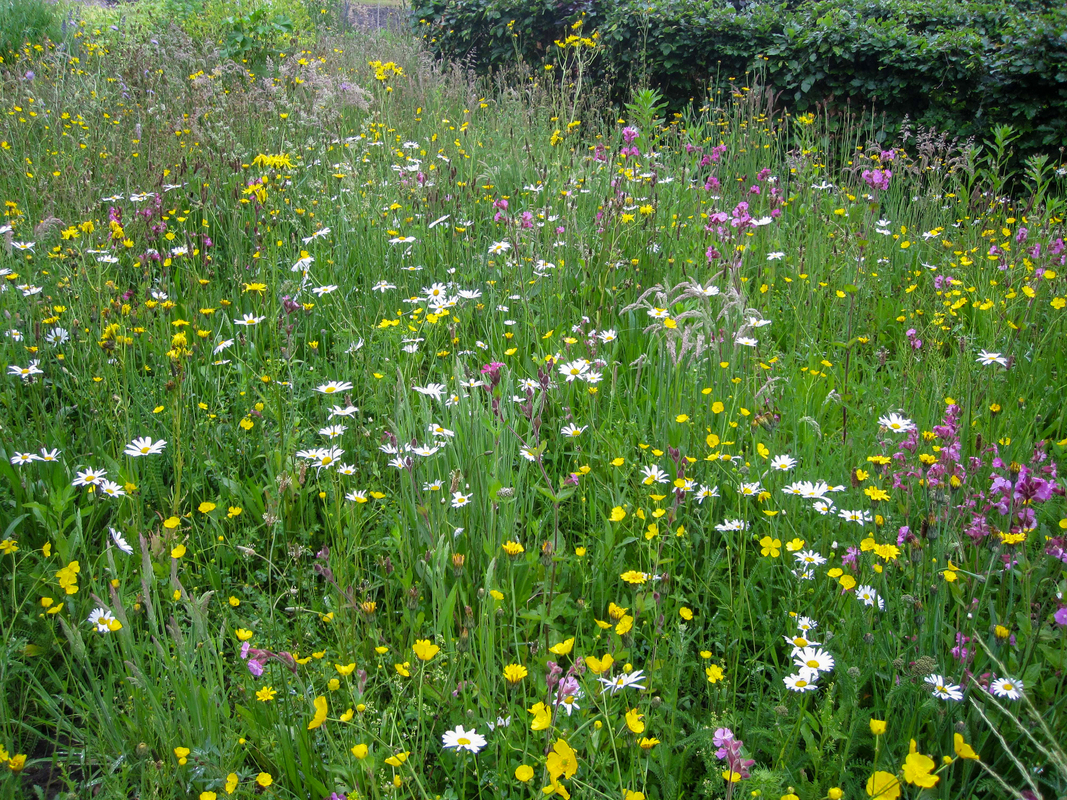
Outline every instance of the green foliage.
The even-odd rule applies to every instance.
[[[0,59],[7,67],[17,58],[24,45],[41,45],[47,41],[59,41],[61,37],[61,21],[55,3],[44,0],[0,0]]]
[[[295,30],[292,22],[286,15],[272,14],[268,7],[260,7],[248,14],[239,17],[229,16],[223,22],[223,40],[222,55],[248,65],[253,72],[260,72],[271,55],[277,53],[279,47],[284,47],[283,41]]]
[[[600,32],[603,74],[615,75],[621,96],[627,86],[648,82],[660,89],[675,107],[730,87],[730,81],[750,74],[778,95],[778,102],[797,114],[822,108],[838,113],[850,105],[885,114],[884,131],[891,131],[906,117],[925,126],[948,131],[954,136],[984,138],[997,125],[1009,124],[1018,132],[1022,150],[1050,152],[1067,140],[1067,121],[1057,110],[1067,105],[1067,11],[1062,6],[985,4],[960,0],[822,0],[810,3],[754,2],[739,10],[723,0],[628,0],[575,7],[508,6],[496,0],[438,1],[414,8],[426,40],[437,53],[451,57],[471,55],[482,69],[495,69],[518,55],[534,65],[543,59],[550,45],[579,10],[587,14],[586,33]]]

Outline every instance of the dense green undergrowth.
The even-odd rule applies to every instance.
[[[506,0],[430,0],[412,7],[433,52],[448,58],[470,57],[479,69],[490,71],[520,59],[534,66],[565,61],[573,49],[560,48],[573,24],[583,22],[583,35],[597,40],[586,56],[597,75],[614,83],[619,101],[633,85],[652,85],[678,106],[704,97],[707,87],[726,88],[732,80],[758,80],[776,93],[779,104],[797,114],[824,109],[839,113],[848,107],[884,115],[881,134],[890,136],[904,118],[965,138],[988,136],[996,125],[1011,124],[1022,136],[1021,146],[1027,151],[1054,152],[1067,141],[1067,123],[1061,109],[1067,104],[1067,12],[1061,4],[1025,6],[946,0],[931,3],[908,0],[824,0],[808,3],[754,2],[739,10],[726,1],[632,0],[616,3],[519,3]]]

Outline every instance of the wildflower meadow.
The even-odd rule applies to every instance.
[[[911,125],[882,137],[873,117],[832,108],[796,115],[753,74],[695,91],[692,105],[669,109],[655,88],[637,85],[619,107],[588,76],[599,45],[577,16],[545,58],[483,75],[431,55],[415,33],[349,31],[318,6],[211,21],[170,0],[143,0],[138,6],[54,8],[51,33],[17,40],[0,62],[0,745],[0,798],[579,799],[1057,798],[1067,796],[1067,507],[1060,470],[1067,459],[1067,261],[1064,151],[1017,158],[1011,126],[969,140]]]

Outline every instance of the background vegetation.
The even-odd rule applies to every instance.
[[[595,71],[616,87],[615,98],[620,103],[633,85],[656,87],[676,107],[702,98],[705,87],[726,88],[734,80],[756,80],[775,93],[777,101],[797,114],[824,109],[835,115],[863,110],[879,115],[879,138],[892,135],[904,118],[963,138],[988,136],[996,125],[1010,124],[1020,133],[1022,150],[1054,152],[1067,140],[1067,123],[1061,110],[1067,102],[1067,12],[1061,3],[989,4],[960,0],[917,2],[910,0],[823,0],[799,3],[751,2],[739,9],[725,0],[626,0],[622,2],[528,3],[505,0],[433,0],[413,5],[413,13],[424,23],[424,38],[434,52],[448,58],[471,58],[481,71],[491,71],[519,59],[536,66],[552,56],[561,30],[582,19],[585,35],[599,34]]]

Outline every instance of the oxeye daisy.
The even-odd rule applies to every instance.
[[[10,459],[10,463],[14,465],[20,465],[39,460],[43,460],[37,454],[31,453],[25,453],[15,452]]]
[[[105,470],[96,470],[92,468],[80,471],[77,471],[75,479],[72,483],[72,486],[93,486],[99,484],[107,473]]]
[[[94,626],[95,630],[101,633],[108,633],[113,630],[113,626],[117,621],[110,611],[104,608],[96,608],[90,614],[87,621]]]
[[[796,655],[801,650],[806,647],[816,646],[821,643],[807,639],[804,635],[798,635],[793,637],[783,636],[785,642],[794,648],[792,655]]]
[[[414,386],[413,390],[426,396],[433,397],[437,402],[441,400],[447,387],[443,384],[433,383],[424,387]]]
[[[486,745],[486,739],[474,730],[465,730],[461,724],[454,729],[446,732],[442,736],[442,744],[446,749],[465,750],[475,754]]]
[[[465,494],[459,491],[452,492],[452,500],[451,504],[453,508],[460,508],[470,503],[472,498],[472,494]]]
[[[815,691],[819,688],[813,681],[814,679],[812,675],[801,674],[792,675],[785,677],[783,681],[787,688],[793,691],[801,693]]]
[[[874,521],[870,511],[862,510],[840,510],[837,515],[842,519],[859,524],[862,524]]]
[[[337,461],[345,450],[335,447],[320,449],[317,453],[317,460],[311,465],[317,469],[328,468],[335,466]]]
[[[107,496],[114,498],[125,496],[125,492],[122,486],[115,482],[105,479],[101,484],[101,493]]]
[[[43,371],[37,367],[39,362],[35,360],[30,363],[27,367],[19,367],[15,365],[8,366],[8,374],[20,377],[24,381],[29,381],[34,375],[43,374]]]
[[[856,590],[856,597],[866,605],[870,607],[878,606],[879,610],[884,610],[885,606],[884,601],[872,587],[867,585],[860,585]]]
[[[960,686],[949,682],[944,676],[936,674],[932,674],[924,678],[924,682],[931,686],[935,697],[944,700],[962,701],[963,694]]]
[[[981,350],[977,359],[976,358],[977,363],[987,366],[990,366],[996,364],[1006,367],[1008,366],[1008,360],[999,353]]]
[[[728,519],[721,523],[715,526],[716,530],[721,532],[734,531],[742,531],[747,529],[748,525],[745,521],[738,519]]]
[[[165,440],[152,441],[151,437],[140,437],[135,439],[125,447],[124,454],[131,457],[139,457],[149,455],[161,454],[167,443]]]
[[[568,424],[561,429],[561,435],[571,438],[575,438],[581,435],[586,430],[588,426],[576,426],[573,424]]]
[[[332,394],[347,391],[353,389],[353,383],[346,381],[330,381],[317,387],[315,391],[325,394]]]
[[[1022,681],[1007,677],[993,679],[990,685],[990,689],[994,695],[1012,700],[1018,700],[1022,695],[1022,691],[1024,687]]]
[[[643,678],[643,670],[638,670],[631,673],[622,673],[614,678],[599,677],[598,681],[605,686],[605,691],[611,694],[615,694],[619,691],[626,688],[645,689],[644,685],[639,683]]]
[[[878,421],[879,425],[888,430],[898,433],[908,433],[916,428],[914,422],[907,418],[895,413],[891,413],[882,417]]]
[[[802,675],[806,674],[810,676],[830,671],[834,668],[835,662],[832,656],[823,649],[815,647],[803,647],[794,656],[794,664],[799,667]]]
[[[119,531],[112,527],[109,527],[108,529],[115,546],[122,552],[128,555],[133,553],[133,549],[127,541]]]
[[[643,478],[642,483],[646,485],[651,485],[654,483],[665,483],[670,479],[666,472],[656,465],[642,467],[641,471]]]
[[[821,565],[826,563],[826,558],[814,551],[810,550],[804,550],[794,553],[794,557],[798,563],[806,565]]]
[[[797,464],[797,460],[789,455],[781,455],[775,457],[770,464],[770,469],[781,471],[787,471],[793,469]]]
[[[705,499],[714,498],[719,497],[719,491],[717,486],[709,487],[701,485],[700,489],[696,493],[696,497],[698,504],[702,504]]]
[[[558,371],[565,377],[567,382],[571,382],[583,376],[589,370],[589,363],[583,360],[576,360],[567,364],[561,364]]]

